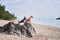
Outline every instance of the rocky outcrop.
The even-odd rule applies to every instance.
[[[32,32],[35,32],[35,30],[32,26],[32,25],[29,24],[23,25],[18,24],[20,23],[16,24],[12,22],[9,22],[2,27],[0,27],[0,32],[4,32],[2,33],[6,32],[8,34],[16,34],[20,36],[21,35],[23,35],[27,37],[33,37]]]

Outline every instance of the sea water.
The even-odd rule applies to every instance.
[[[33,20],[34,23],[36,23],[44,25],[52,26],[59,27],[60,29],[60,20],[56,20],[55,18],[49,18],[45,19],[41,18],[39,19]]]

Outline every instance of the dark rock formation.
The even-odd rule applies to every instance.
[[[56,20],[60,20],[60,17],[59,17],[57,18],[56,19]]]
[[[12,23],[14,22],[10,22],[6,24],[2,27],[0,27],[0,32],[7,32],[9,34],[16,34],[20,36],[21,35],[25,35],[27,37],[32,37],[33,36],[32,33],[32,29],[34,33],[35,31],[35,29],[29,24],[25,25],[21,25],[18,23],[19,24]]]

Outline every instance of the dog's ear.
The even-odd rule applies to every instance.
[[[31,14],[31,18],[35,18],[32,16]]]

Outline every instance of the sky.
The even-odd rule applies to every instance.
[[[33,21],[42,19],[44,20],[51,19],[58,17],[60,17],[60,0],[0,0],[0,3],[3,5],[5,5],[6,9],[7,10],[12,13],[16,15],[14,16],[18,17],[16,18],[20,20],[25,16],[27,17],[31,15],[35,17],[34,18]],[[38,22],[39,22],[40,21],[38,21]]]

